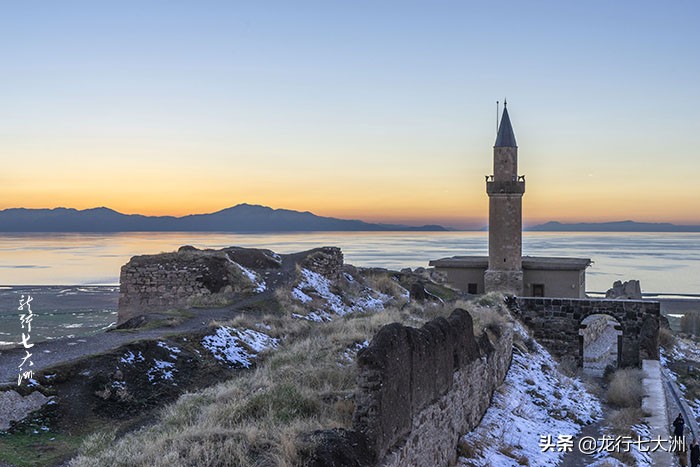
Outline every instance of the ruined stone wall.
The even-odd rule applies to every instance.
[[[313,250],[300,264],[302,267],[318,273],[333,281],[338,280],[343,268],[343,255],[341,249],[337,247],[322,247]]]
[[[122,267],[120,277],[120,292],[118,310],[118,325],[136,316],[156,311],[187,308],[198,306],[222,306],[228,303],[235,293],[250,289],[253,285],[251,281],[243,275],[240,268],[230,259],[225,251],[202,251],[187,247],[177,252],[133,257],[129,262]]]
[[[502,383],[511,361],[512,349],[512,330],[507,327],[500,336],[474,338],[471,316],[465,311],[457,309],[447,319],[439,318],[428,323],[421,329],[411,328],[395,323],[381,329],[368,348],[358,355],[358,387],[353,427],[354,431],[363,434],[380,465],[394,466],[417,465],[447,465],[456,462],[456,449],[459,438],[477,425],[489,405],[493,391]]]
[[[530,329],[535,339],[546,347],[551,353],[560,358],[574,359],[581,366],[583,355],[583,336],[579,335],[580,324],[583,319],[593,314],[606,314],[612,316],[620,323],[622,330],[621,353],[619,357],[621,366],[638,366],[643,358],[658,359],[658,326],[660,311],[660,302],[629,300],[575,299],[555,298],[531,298],[519,297],[516,302],[523,321]]]
[[[219,307],[228,305],[243,294],[261,293],[267,290],[266,277],[271,277],[273,281],[290,280],[296,265],[314,271],[335,282],[343,271],[343,254],[338,247],[324,247],[287,255],[277,255],[271,250],[250,248],[230,247],[219,250],[200,250],[191,246],[183,246],[176,252],[151,255],[135,256],[121,269],[118,320],[119,325],[137,316],[161,311],[199,307]]]

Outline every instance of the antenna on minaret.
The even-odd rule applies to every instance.
[[[496,133],[498,133],[499,123],[499,101],[497,101],[496,104],[497,104],[496,121]]]

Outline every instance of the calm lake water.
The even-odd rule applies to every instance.
[[[473,232],[399,233],[395,232],[337,233],[251,234],[212,233],[128,233],[104,234],[0,234],[0,284],[6,286],[0,290],[0,342],[17,334],[19,327],[17,304],[21,294],[31,290],[35,298],[33,311],[47,317],[35,320],[39,339],[78,331],[82,334],[98,331],[114,319],[116,304],[116,288],[92,287],[98,285],[118,285],[120,267],[135,255],[173,251],[184,244],[203,248],[220,248],[228,246],[265,247],[280,253],[290,253],[320,246],[340,246],[347,262],[359,266],[371,266],[395,268],[426,266],[429,260],[454,255],[487,255],[487,232]],[[588,257],[594,261],[587,274],[587,291],[604,291],[616,280],[639,279],[644,292],[686,294],[700,294],[700,233],[538,233],[524,233],[524,255]],[[30,288],[26,285],[58,285],[82,287]]]

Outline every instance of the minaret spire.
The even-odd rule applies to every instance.
[[[502,116],[498,130],[497,138],[494,147],[517,147],[517,144],[507,109],[507,102],[504,98],[504,108]]]

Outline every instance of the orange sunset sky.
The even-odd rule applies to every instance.
[[[520,173],[525,174],[524,220],[527,225],[554,220],[565,222],[627,220],[700,224],[700,62],[698,57],[698,3],[640,3],[635,10],[605,2],[566,6],[559,3],[511,4],[508,16],[494,6],[477,7],[467,2],[356,3],[280,2],[273,9],[249,3],[179,4],[167,8],[162,4],[72,2],[68,5],[46,4],[39,12],[19,3],[5,8],[0,40],[12,45],[3,63],[0,139],[0,208],[109,207],[124,213],[171,215],[211,212],[245,202],[336,217],[411,224],[435,223],[460,228],[479,228],[485,225],[488,205],[483,176],[491,173],[497,101],[506,97],[519,147]]]

